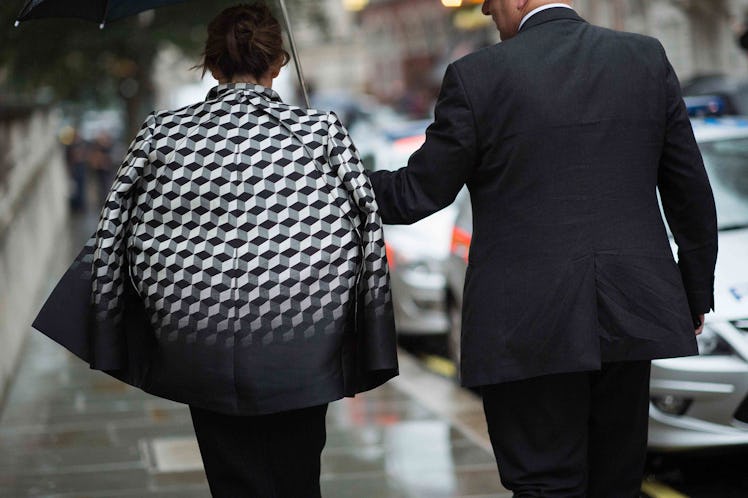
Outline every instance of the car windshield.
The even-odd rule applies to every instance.
[[[719,230],[723,230],[748,227],[748,137],[738,139],[728,139],[701,143],[700,147],[713,191],[717,210]]]

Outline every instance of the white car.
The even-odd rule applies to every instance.
[[[673,451],[748,444],[748,118],[706,118],[692,120],[694,132],[702,153],[713,190],[717,207],[719,232],[719,250],[715,275],[715,311],[707,315],[704,333],[698,339],[700,356],[653,361],[651,384],[650,429],[649,447],[656,450]]]
[[[649,429],[649,449],[656,451],[667,452],[748,445],[748,118],[705,118],[692,120],[695,135],[700,147],[714,193],[717,208],[719,232],[719,251],[715,279],[715,312],[707,314],[704,332],[698,339],[700,356],[653,361],[652,365]],[[460,204],[459,214],[454,226],[451,254],[447,267],[448,283],[448,309],[453,318],[450,336],[451,353],[456,362],[459,357],[459,327],[464,275],[472,232],[472,222],[469,199],[464,199]]]
[[[391,277],[394,313],[397,329],[400,334],[415,336],[440,336],[445,338],[450,326],[445,304],[446,288],[444,265],[449,255],[451,229],[457,214],[457,207],[453,205],[411,225],[385,225],[384,232]],[[379,130],[378,134],[365,140],[354,139],[359,146],[360,154],[365,167],[370,170],[395,170],[407,165],[408,157],[423,144],[428,121],[407,121],[392,124]]]

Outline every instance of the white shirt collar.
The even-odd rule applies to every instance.
[[[570,5],[562,3],[550,3],[552,4],[547,4],[539,7],[531,11],[523,17],[519,26],[518,31],[519,31],[528,19],[534,15],[540,12],[552,8],[561,7],[568,8],[574,10]]]

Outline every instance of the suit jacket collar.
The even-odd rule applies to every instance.
[[[207,95],[206,100],[223,99],[239,94],[243,94],[250,97],[260,96],[267,100],[277,102],[282,102],[281,98],[274,90],[260,85],[249,83],[228,83],[226,84],[221,84],[212,88]]]
[[[527,20],[519,31],[521,33],[536,26],[549,22],[559,20],[573,20],[579,22],[587,22],[573,10],[568,8],[554,7],[540,12],[534,15]]]

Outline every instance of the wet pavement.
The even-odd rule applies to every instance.
[[[188,411],[184,405],[155,398],[94,370],[42,335],[35,332],[29,337],[16,378],[5,403],[0,423],[0,497],[205,497],[209,495]],[[472,394],[423,369],[409,356],[403,355],[403,376],[389,385],[353,399],[332,403],[328,415],[328,442],[322,458],[322,487],[325,498],[372,498],[449,497],[495,498],[511,496],[500,487],[497,469],[489,452],[480,411],[480,403]]]
[[[0,410],[0,497],[94,498],[99,497],[148,498],[184,498],[209,497],[209,493],[187,407],[155,398],[94,370],[39,333],[30,332],[15,378]],[[322,490],[325,498],[508,498],[512,495],[501,487],[491,452],[480,401],[476,396],[443,375],[437,375],[423,366],[434,362],[419,361],[407,353],[401,353],[401,375],[383,387],[353,399],[333,403],[328,412],[328,442],[322,456]],[[710,456],[700,460],[685,458],[659,465],[643,484],[647,496],[657,498],[734,498],[747,496],[746,453]],[[48,288],[52,286],[95,226],[95,218],[77,219],[61,239],[57,260],[52,266]]]
[[[0,497],[92,498],[97,497],[144,498],[189,498],[210,496],[187,408],[183,405],[153,397],[90,368],[86,364],[40,333],[30,331],[15,377],[0,410]],[[325,498],[506,498],[512,495],[500,486],[478,398],[452,381],[427,371],[408,353],[401,354],[401,376],[373,392],[331,404],[327,417],[328,441],[322,456],[322,487]],[[57,261],[52,262],[47,287],[51,288],[95,227],[95,217],[75,218],[60,240]]]

